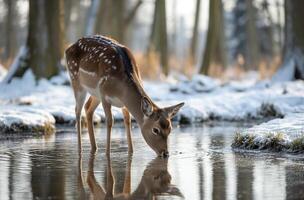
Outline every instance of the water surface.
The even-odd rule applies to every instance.
[[[138,129],[133,129],[134,153],[130,158],[127,153],[127,142],[123,128],[114,128],[112,136],[112,150],[111,157],[107,158],[104,153],[106,136],[105,129],[101,128],[96,129],[96,135],[99,151],[95,156],[90,154],[89,138],[87,134],[83,134],[83,151],[82,156],[78,156],[77,145],[77,137],[73,128],[61,128],[57,134],[40,138],[4,140],[0,141],[0,200],[15,199],[103,199],[112,195],[116,199],[153,199],[156,195],[158,199],[188,199],[193,200],[208,199],[304,199],[304,155],[273,154],[269,153],[253,153],[234,152],[230,147],[234,132],[244,127],[228,124],[211,127],[197,127],[175,128],[170,138],[170,157],[166,159],[159,159],[146,145]]]

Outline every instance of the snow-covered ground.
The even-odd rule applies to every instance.
[[[267,149],[268,150],[283,151],[300,153],[304,152],[304,112],[300,113],[291,113],[287,115],[283,118],[274,119],[269,121],[253,127],[236,134],[233,145],[231,146],[238,148],[252,150],[256,149],[261,150]]]
[[[178,114],[174,121],[183,124],[199,123],[210,120],[233,121],[264,120],[274,118],[285,118],[283,119],[277,119],[254,127],[244,132],[244,134],[256,134],[255,140],[263,141],[260,137],[269,137],[269,133],[279,133],[287,136],[285,141],[292,141],[303,133],[302,129],[303,125],[304,101],[304,81],[276,83],[268,81],[258,82],[256,74],[252,73],[238,81],[223,82],[209,77],[198,75],[194,76],[191,80],[180,76],[177,78],[170,77],[165,81],[145,81],[144,86],[147,92],[156,103],[161,106],[166,106],[183,101],[185,105]],[[27,71],[22,79],[13,79],[10,84],[0,84],[0,127],[8,127],[12,124],[24,124],[21,127],[45,124],[49,126],[55,123],[73,123],[75,119],[74,108],[74,98],[72,90],[68,83],[67,75],[63,73],[59,76],[55,77],[49,81],[45,80],[41,80],[36,83],[31,71]],[[100,105],[95,116],[96,122],[104,121],[104,114]],[[122,121],[122,115],[119,108],[114,108],[113,113],[116,121]],[[296,134],[291,135],[291,132]]]

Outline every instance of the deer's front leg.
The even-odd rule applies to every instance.
[[[131,171],[132,157],[130,154],[128,157],[127,165],[125,171],[125,175],[123,189],[123,193],[130,194],[131,190]]]
[[[93,116],[94,112],[99,104],[101,102],[95,97],[91,96],[88,100],[85,105],[86,116],[88,125],[88,129],[91,146],[91,152],[94,153],[97,151],[97,147],[95,139],[94,131]]]
[[[131,119],[129,111],[125,108],[122,109],[122,110],[124,118],[124,123],[126,131],[128,143],[128,153],[131,154],[133,153],[133,146],[131,134]]]
[[[93,195],[93,199],[105,199],[105,197],[106,193],[104,189],[97,181],[94,174],[94,168],[95,154],[90,154],[88,169],[87,176],[87,182],[91,192]],[[81,198],[84,199],[86,198]]]
[[[111,133],[113,122],[113,118],[111,110],[111,104],[110,104],[104,99],[102,99],[102,103],[105,114],[107,127],[107,138],[106,153],[109,157],[110,154],[111,144]]]

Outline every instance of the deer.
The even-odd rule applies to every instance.
[[[108,37],[97,35],[82,37],[76,42],[67,48],[65,52],[67,67],[76,103],[75,109],[76,121],[76,126],[78,137],[78,143],[79,151],[81,151],[81,137],[82,133],[81,114],[83,106],[85,110],[89,136],[91,147],[91,152],[96,152],[97,148],[94,131],[93,118],[94,112],[101,102],[105,115],[106,127],[107,131],[106,154],[110,154],[111,146],[111,132],[113,124],[113,118],[111,110],[112,106],[114,106],[122,109],[128,144],[128,153],[133,154],[133,146],[131,132],[131,114],[139,126],[143,137],[146,142],[157,155],[161,157],[165,157],[169,156],[168,147],[168,137],[172,128],[171,120],[177,113],[184,104],[184,102],[175,105],[162,108],[158,107],[147,94],[143,88],[143,84],[141,78],[135,59],[129,48]],[[89,93],[89,99],[85,99]]]
[[[123,181],[123,185],[122,192],[118,193],[114,193],[115,185],[116,180],[115,179],[111,163],[111,157],[106,155],[106,169],[105,173],[106,181],[103,187],[99,184],[95,177],[94,170],[94,163],[96,155],[91,153],[90,155],[86,180],[90,190],[89,196],[93,199],[103,200],[104,199],[121,200],[144,199],[155,199],[159,196],[165,194],[165,195],[176,196],[184,198],[183,194],[180,191],[175,185],[171,184],[172,177],[168,171],[168,158],[163,159],[159,157],[157,157],[151,160],[146,167],[139,183],[135,190],[132,193],[131,188],[131,164],[132,160],[129,155],[128,158],[125,169],[125,175]],[[77,185],[84,186],[82,177],[77,180],[81,182]],[[78,172],[82,175],[82,167],[80,167]],[[84,197],[84,188],[80,192]]]

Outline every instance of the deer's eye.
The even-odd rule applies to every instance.
[[[160,132],[159,128],[154,127],[153,129],[152,127],[152,133],[155,135],[159,135],[160,133]]]

